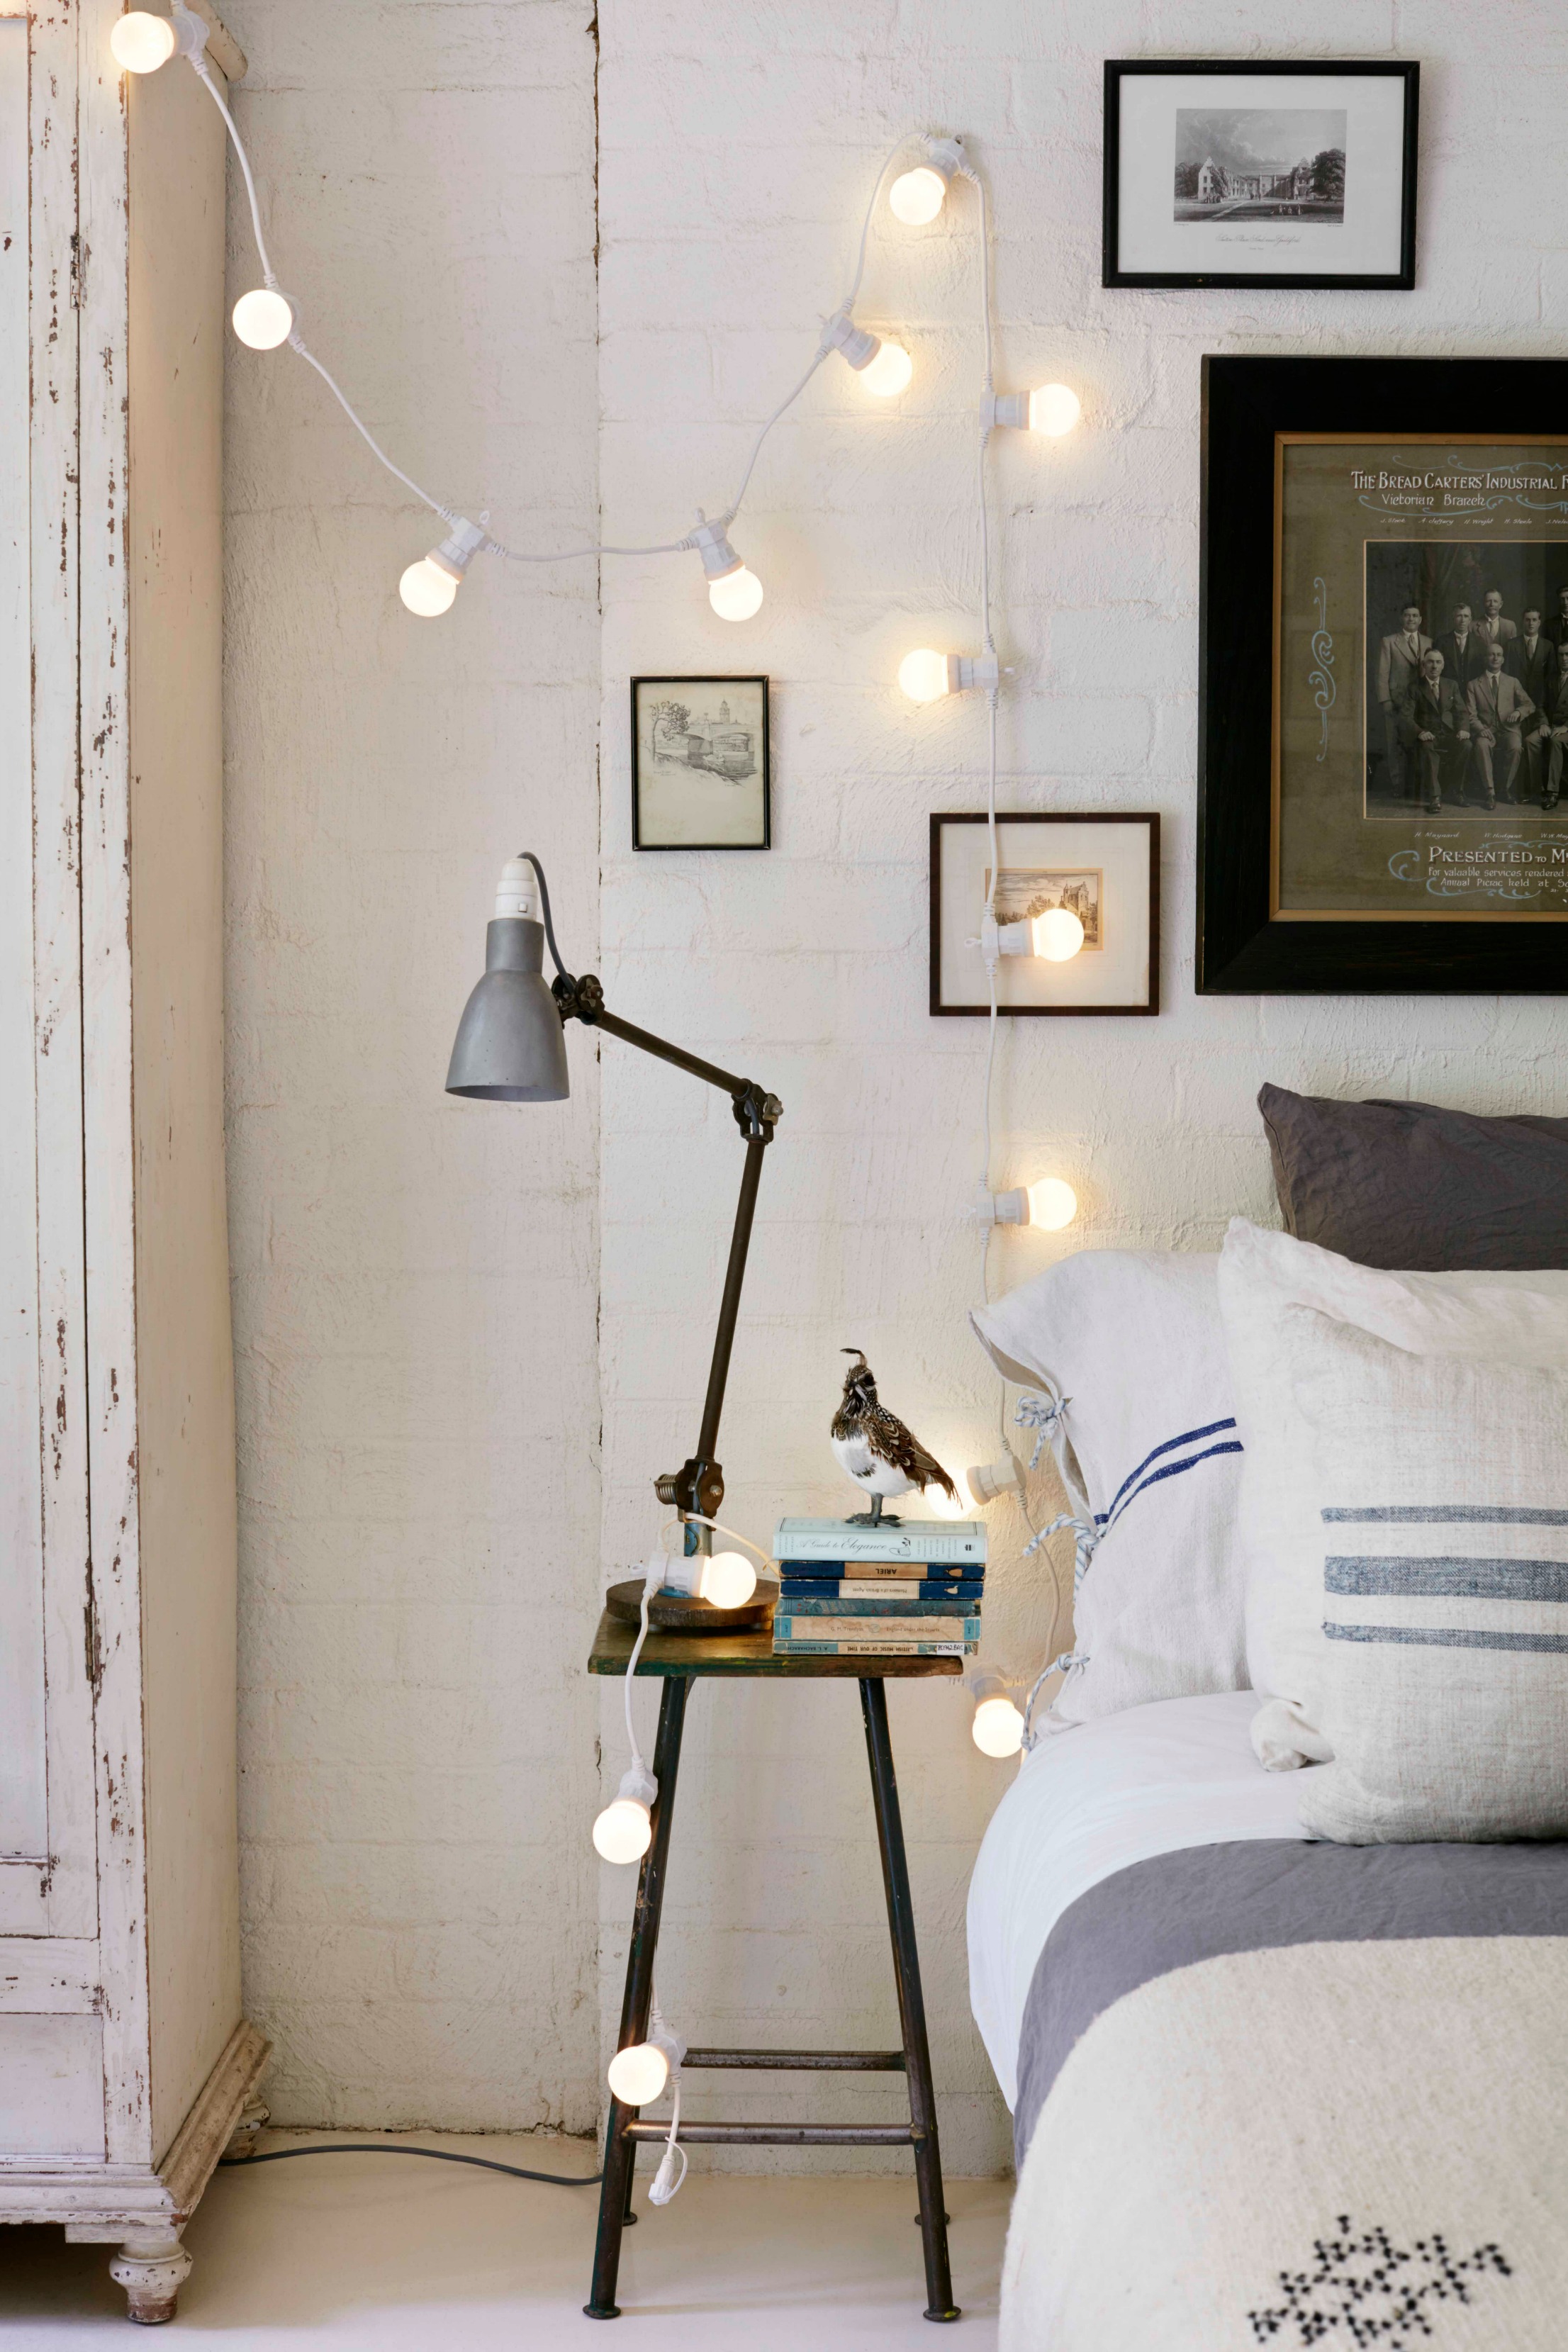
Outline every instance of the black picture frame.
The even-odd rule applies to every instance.
[[[1134,1002],[997,1004],[999,1018],[1069,1018],[1158,1015],[1160,1005],[1161,820],[1158,812],[1023,811],[997,813],[998,828],[1016,825],[1094,827],[1142,826],[1148,835],[1147,949],[1148,992],[1145,1000]],[[949,827],[986,826],[990,821],[985,812],[942,812],[930,816],[929,1012],[935,1018],[989,1017],[989,1002],[943,1003],[942,948],[942,942],[943,835]]]
[[[1101,284],[1106,288],[1411,291],[1415,282],[1419,85],[1419,63],[1406,60],[1346,59],[1108,59],[1104,66],[1104,107]],[[1122,81],[1130,77],[1200,76],[1217,78],[1392,78],[1404,81],[1400,260],[1397,271],[1377,274],[1312,272],[1169,273],[1125,270],[1120,267],[1121,112]]]
[[[1277,920],[1271,914],[1275,721],[1277,685],[1276,467],[1280,434],[1450,436],[1496,442],[1562,439],[1568,413],[1568,361],[1208,355],[1203,358],[1195,983],[1198,994],[1568,993],[1568,922],[1535,919]]]
[[[705,673],[674,677],[654,676],[633,677],[629,682],[631,815],[633,849],[650,853],[719,850],[738,854],[771,849],[771,734],[770,684],[767,675]],[[639,690],[646,688],[742,688],[756,689],[760,695],[762,751],[760,779],[761,799],[760,838],[747,840],[660,840],[648,838],[643,813]]]

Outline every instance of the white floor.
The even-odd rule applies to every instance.
[[[623,2330],[629,2352],[841,2352],[839,2347],[932,2347],[941,2340],[923,2318],[923,2275],[912,2179],[690,2177],[671,2207],[649,2210],[640,2174],[637,2226],[626,2235],[618,2294],[623,2317],[606,2328],[584,2318],[597,2191],[533,2185],[454,2166],[372,2156],[335,2157],[219,2171],[185,2235],[195,2263],[167,2345],[249,2352],[538,2352],[613,2346]],[[106,2274],[110,2248],[67,2245],[58,2230],[0,2228],[0,2336],[6,2351],[149,2341],[127,2335],[123,2297]],[[1010,2181],[951,2181],[947,2195],[955,2295],[964,2313],[954,2339],[971,2352],[992,2352]],[[593,2160],[582,2142],[420,2135],[402,2136],[548,2170],[587,2172]],[[289,2145],[297,2136],[268,2133],[263,2146]]]

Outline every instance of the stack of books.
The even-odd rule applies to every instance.
[[[828,1519],[785,1518],[774,1532],[781,1588],[773,1619],[773,1654],[964,1656],[977,1651],[987,1537],[984,1523],[914,1520],[872,1528]]]

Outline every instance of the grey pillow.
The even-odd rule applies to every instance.
[[[1288,1232],[1370,1267],[1402,1270],[1525,1270],[1568,1267],[1568,1119],[1521,1115],[1482,1117],[1414,1102],[1308,1097],[1266,1084],[1258,1097],[1271,1150],[1277,1194]]]

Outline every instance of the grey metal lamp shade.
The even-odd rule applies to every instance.
[[[527,917],[492,919],[488,925],[486,971],[470,995],[460,1020],[446,1083],[446,1091],[471,1098],[515,1102],[556,1101],[569,1097],[568,1064],[560,1011],[542,973],[543,928]]]

